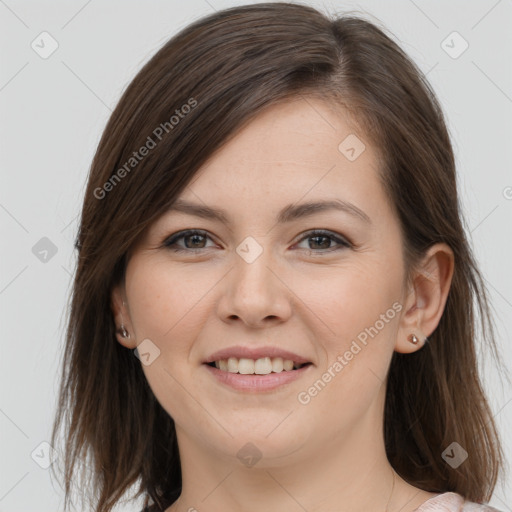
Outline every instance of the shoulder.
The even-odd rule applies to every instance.
[[[476,503],[467,501],[460,494],[452,492],[445,492],[447,493],[440,494],[424,502],[417,510],[417,512],[500,512],[498,509],[494,508],[489,505]]]

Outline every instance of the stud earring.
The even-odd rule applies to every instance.
[[[129,338],[130,336],[130,335],[126,329],[122,323],[121,328],[117,329],[117,333],[120,334],[121,337],[125,338]]]
[[[415,334],[411,333],[407,338],[408,341],[414,344],[417,344],[419,341],[419,339]]]
[[[129,332],[127,330],[124,325],[124,321],[122,313],[121,314],[121,327],[116,330],[118,331],[116,331],[121,337],[125,338],[129,338],[130,336]],[[123,306],[126,306],[126,303],[123,299]]]

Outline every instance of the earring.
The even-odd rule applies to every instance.
[[[408,341],[414,344],[417,344],[419,342],[419,338],[413,333],[411,333],[407,338]]]
[[[125,325],[121,325],[121,327],[116,331],[121,337],[125,338],[129,338],[130,336],[130,335],[124,326]]]
[[[118,331],[116,331],[121,337],[125,338],[129,338],[130,336],[129,332],[127,330],[124,325],[124,322],[123,317],[121,312],[121,327],[116,330]],[[126,306],[126,303],[123,299],[123,306]]]

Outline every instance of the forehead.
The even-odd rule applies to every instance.
[[[379,169],[377,151],[361,131],[356,131],[355,125],[339,106],[335,111],[324,101],[314,98],[298,98],[270,106],[250,121],[199,169],[190,186],[183,191],[179,198],[221,205],[224,210],[241,203],[252,211],[270,208],[274,205],[323,198],[348,199],[377,208],[380,201],[387,201],[378,176]]]
[[[354,162],[360,153],[366,152],[366,160],[373,151],[363,133],[358,132],[348,115],[339,106],[335,110],[324,101],[314,98],[304,98],[299,97],[270,106],[242,127],[235,136],[215,154],[209,160],[203,167],[207,168],[226,161],[238,160],[253,162],[272,163],[283,167],[288,161],[299,167],[329,167],[338,161],[341,155],[349,162],[352,157]],[[357,153],[343,153],[347,148],[339,145],[348,138]]]

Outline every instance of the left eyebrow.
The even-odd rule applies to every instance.
[[[280,211],[277,218],[279,224],[288,223],[303,218],[311,216],[324,211],[333,210],[341,211],[360,219],[369,224],[373,223],[369,216],[362,210],[353,204],[348,202],[337,199],[309,202],[298,204],[289,204]],[[168,212],[177,211],[205,219],[216,220],[224,224],[231,224],[227,213],[223,210],[191,202],[181,199],[177,199],[167,210]]]
[[[326,211],[331,210],[338,210],[360,219],[367,223],[371,224],[371,219],[365,212],[353,204],[348,202],[337,199],[329,200],[303,203],[295,205],[291,204],[287,206],[278,214],[278,223],[285,223]]]

